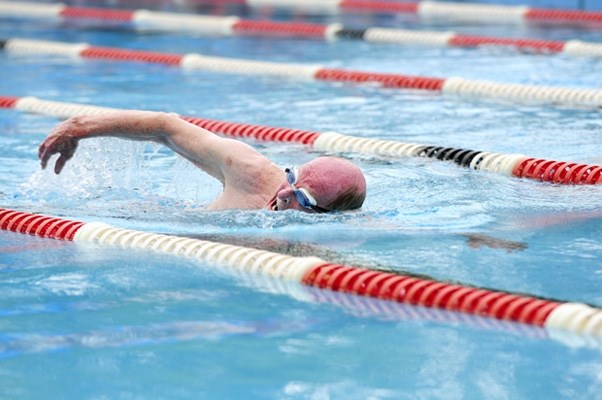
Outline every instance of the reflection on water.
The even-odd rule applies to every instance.
[[[168,341],[186,341],[199,339],[214,340],[221,338],[227,335],[235,335],[254,334],[261,330],[261,327],[243,323],[235,324],[220,321],[216,322],[206,321],[183,321],[152,325],[144,327],[134,327],[122,326],[111,329],[101,330],[91,332],[50,335],[36,334],[16,334],[4,335],[0,341],[0,358],[20,355],[24,353],[34,353],[55,351],[78,347],[100,348],[142,345],[153,345]]]

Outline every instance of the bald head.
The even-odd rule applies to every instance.
[[[310,180],[311,189],[320,206],[329,210],[338,211],[357,209],[361,207],[365,199],[366,193],[366,183],[364,175],[359,168],[348,160],[336,157],[320,157],[305,164],[300,168],[301,174]]]

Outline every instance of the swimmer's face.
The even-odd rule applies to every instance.
[[[283,182],[276,192],[274,197],[268,206],[271,210],[278,211],[293,209],[308,212],[323,212],[335,210],[347,210],[360,208],[365,198],[366,188],[365,179],[359,168],[347,160],[335,157],[320,157],[301,166],[296,170],[283,174]]]
[[[282,211],[290,209],[313,213],[318,212],[328,212],[329,210],[320,206],[321,202],[321,198],[320,194],[324,192],[321,181],[316,173],[310,165],[307,164],[299,168],[293,167],[285,169],[285,181],[278,189],[275,197],[270,204],[269,208],[275,211]]]

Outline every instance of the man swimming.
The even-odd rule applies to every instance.
[[[362,207],[366,193],[366,181],[359,168],[347,160],[335,157],[320,157],[298,167],[293,166],[284,170],[243,142],[221,137],[170,114],[146,111],[118,111],[118,112],[94,116],[76,116],[58,125],[39,147],[39,157],[43,169],[54,154],[60,154],[54,165],[55,174],[59,174],[66,163],[75,153],[79,140],[96,137],[115,137],[139,141],[151,141],[165,145],[220,181],[224,190],[207,208],[211,210],[236,209],[258,209],[265,208],[276,211],[294,209],[309,212],[322,212],[352,210]]]
[[[333,157],[320,157],[298,167],[280,168],[245,143],[232,139],[223,138],[170,114],[145,111],[120,111],[98,116],[76,116],[58,125],[39,147],[39,156],[43,169],[54,154],[60,154],[55,163],[54,172],[59,174],[66,163],[75,153],[79,140],[94,137],[116,137],[140,141],[151,141],[165,145],[223,183],[223,192],[207,207],[211,210],[238,209],[258,209],[265,208],[276,211],[294,209],[309,212],[322,212],[358,209],[362,206],[366,193],[366,180],[358,167],[344,159]],[[526,244],[499,240],[482,235],[464,234],[472,248],[487,247],[505,249],[510,251],[526,249]],[[234,240],[240,242],[241,238],[237,236]]]

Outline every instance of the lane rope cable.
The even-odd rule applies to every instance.
[[[594,345],[602,336],[602,309],[581,303],[553,301],[533,297],[430,280],[338,264],[332,264],[316,257],[296,257],[245,247],[184,237],[172,236],[119,228],[98,222],[81,222],[0,208],[0,229],[8,231],[55,239],[115,246],[123,248],[148,250],[195,259],[220,267],[226,272],[242,273],[261,276],[277,281],[292,282],[311,287],[393,302],[409,304],[542,327],[551,331],[559,330],[590,336]],[[290,294],[291,286],[282,286],[286,293]]]
[[[573,162],[559,161],[530,157],[519,154],[507,154],[448,147],[407,143],[396,141],[356,137],[333,132],[322,133],[288,128],[280,128],[186,116],[179,116],[184,120],[216,134],[239,138],[250,138],[262,141],[289,142],[307,145],[315,150],[340,154],[351,153],[381,157],[389,159],[393,158],[420,157],[443,161],[450,161],[462,167],[522,178],[526,178],[558,184],[602,184],[602,166]],[[94,115],[118,111],[119,109],[71,103],[42,100],[35,97],[18,97],[0,96],[0,108],[7,108],[65,119],[78,115]]]
[[[527,5],[512,5],[465,3],[426,0],[416,1],[357,0],[237,0],[237,4],[242,4],[252,8],[272,8],[313,15],[332,15],[354,13],[370,13],[383,15],[408,14],[415,16],[420,20],[433,21],[491,24],[519,24],[530,23],[581,26],[597,28],[602,28],[602,12],[567,9],[534,8]]]
[[[266,36],[272,38],[292,38],[319,39],[333,41],[338,39],[361,40],[366,42],[387,44],[474,48],[480,46],[503,46],[543,54],[564,54],[576,56],[602,57],[602,44],[573,40],[568,41],[493,37],[460,34],[450,31],[445,32],[371,27],[361,29],[345,27],[338,23],[327,24],[244,19],[236,16],[215,16],[161,12],[145,10],[129,10],[82,7],[70,7],[64,4],[25,3],[0,1],[0,16],[35,19],[50,21],[77,20],[118,22],[127,23],[141,31],[187,32],[206,35],[233,36]]]
[[[274,76],[284,78],[365,84],[369,83],[392,89],[414,89],[435,92],[440,94],[472,99],[491,99],[524,103],[540,103],[573,107],[602,109],[602,90],[596,89],[553,87],[525,84],[503,83],[481,80],[471,80],[457,77],[441,78],[328,68],[318,65],[283,63],[208,56],[195,53],[182,55],[151,51],[92,46],[86,43],[69,43],[16,38],[0,41],[0,47],[9,54],[22,55],[40,54],[72,58],[79,58],[112,61],[123,61],[149,63],[180,67],[186,70],[201,70],[219,73]]]

